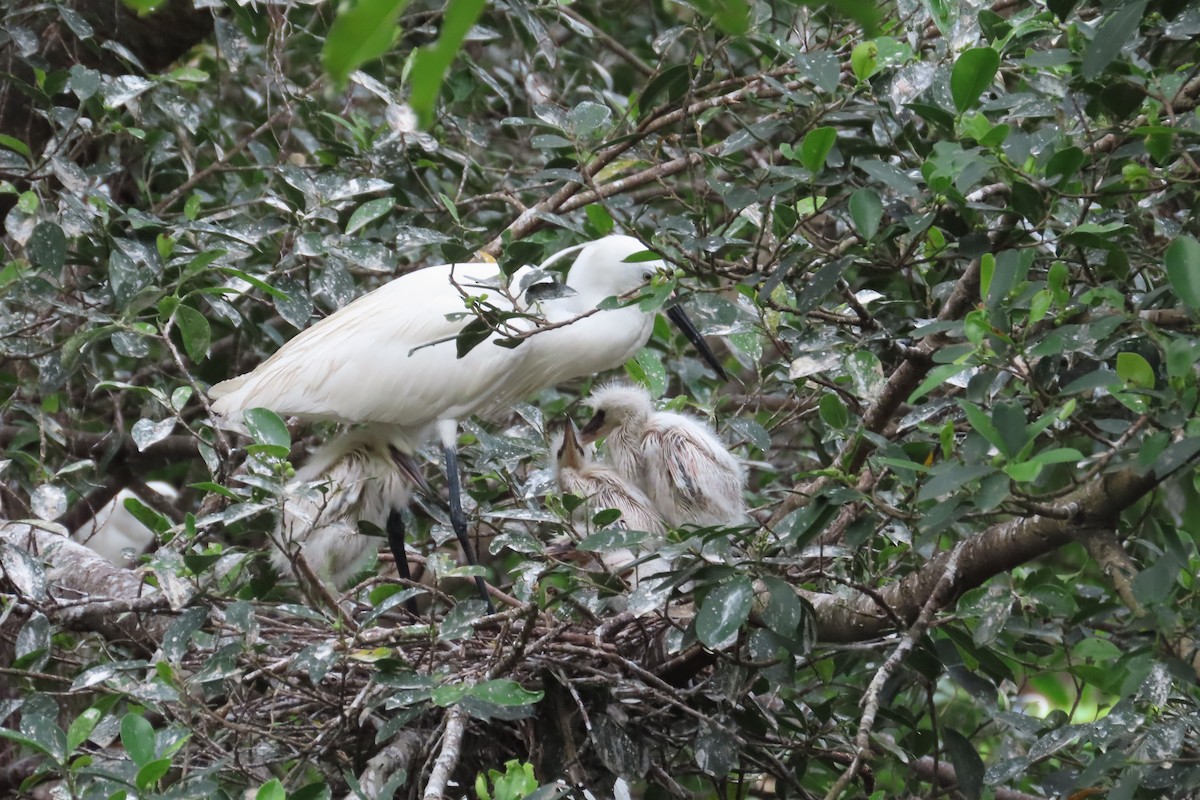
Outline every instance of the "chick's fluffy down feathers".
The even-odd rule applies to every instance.
[[[743,468],[707,423],[688,415],[654,410],[650,395],[643,388],[619,384],[611,384],[596,391],[587,402],[597,414],[591,425],[608,434],[605,443],[605,458],[626,480],[643,488],[658,512],[670,526],[733,526],[746,524],[748,514],[742,491],[746,480]]]
[[[358,534],[358,521],[364,520],[384,529],[391,510],[404,507],[412,493],[412,482],[398,466],[389,447],[366,433],[353,433],[335,439],[316,451],[288,486],[283,497],[283,507],[271,554],[272,565],[283,575],[292,574],[295,555],[298,551],[317,575],[334,587],[340,587],[362,569],[378,547],[378,538]]]

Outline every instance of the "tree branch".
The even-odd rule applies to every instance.
[[[1084,526],[1108,519],[1131,505],[1156,486],[1157,480],[1153,475],[1125,471],[1101,477],[1065,496],[1056,506],[1059,510],[1073,510],[1073,520],[1038,515],[999,523],[963,541],[956,581],[950,595],[953,600],[996,575],[1057,549],[1072,541],[1072,526]],[[854,598],[799,590],[814,607],[819,640],[826,642],[851,642],[874,638],[894,628],[893,623],[872,598],[862,594]],[[903,621],[915,620],[944,574],[951,551],[945,551],[931,558],[922,568],[883,588],[879,594],[888,607]]]

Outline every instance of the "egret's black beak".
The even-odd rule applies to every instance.
[[[680,329],[722,380],[727,380],[728,377],[714,354],[679,304],[674,304],[666,310],[667,317]]]

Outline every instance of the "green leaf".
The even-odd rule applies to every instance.
[[[1200,309],[1200,241],[1191,236],[1184,235],[1177,238],[1166,250],[1165,258],[1167,277],[1175,294],[1191,309]]]
[[[996,404],[992,413],[992,421],[1001,438],[1001,445],[999,449],[1009,458],[1015,457],[1025,446],[1028,439],[1026,414],[1020,403],[1009,401]]]
[[[906,401],[910,404],[944,383],[948,379],[970,369],[971,365],[963,364],[946,364],[933,368],[927,376]]]
[[[815,174],[821,170],[836,141],[837,131],[832,127],[826,126],[811,130],[804,137],[800,151],[800,161],[809,171]]]
[[[665,68],[649,81],[638,100],[638,107],[643,114],[651,108],[660,95],[666,96],[665,103],[670,104],[684,94],[690,85],[690,71],[688,66],[684,64],[677,64]]]
[[[970,800],[977,800],[981,797],[985,775],[985,767],[984,762],[968,739],[953,729],[944,729],[942,736],[946,751],[954,768],[958,790]]]
[[[748,0],[715,0],[712,16],[719,29],[730,35],[743,35],[749,30],[749,18],[750,10]]]
[[[73,752],[89,737],[102,717],[102,712],[96,708],[88,708],[79,715],[71,724],[67,732],[67,745],[68,753]]]
[[[447,708],[457,704],[468,693],[469,687],[457,684],[439,686],[433,689],[431,693],[431,699],[434,704],[440,707]]]
[[[31,152],[26,143],[9,135],[0,134],[0,146],[18,153],[29,159]]]
[[[861,236],[868,241],[872,240],[878,231],[883,213],[883,207],[882,202],[877,193],[870,189],[862,188],[853,193],[849,201],[849,210],[856,228]]]
[[[635,355],[635,361],[641,369],[641,376],[642,380],[654,398],[659,398],[663,396],[667,388],[668,382],[668,375],[659,352],[650,348],[644,348]]]
[[[852,72],[859,81],[864,81],[874,73],[877,67],[879,50],[877,43],[873,41],[863,41],[854,47],[851,54],[851,62]]]
[[[1138,32],[1139,24],[1146,6],[1146,0],[1134,0],[1117,8],[1099,27],[1084,53],[1081,68],[1084,79],[1091,80],[1097,78],[1119,53],[1130,37]]]
[[[326,71],[339,86],[345,83],[350,73],[366,62],[382,55],[388,51],[397,33],[396,21],[409,0],[359,0],[352,7],[338,15],[328,33],[322,53],[322,60]]]
[[[588,233],[598,238],[607,235],[612,232],[615,224],[613,218],[603,206],[598,204],[592,204],[584,208],[587,219],[585,227]]]
[[[58,224],[48,221],[42,221],[35,227],[26,245],[26,251],[30,261],[36,268],[51,271],[58,271],[64,266],[67,247],[66,238],[62,229]]]
[[[258,443],[286,448],[290,448],[291,440],[286,424],[275,412],[265,408],[253,408],[245,411],[243,415],[244,422],[251,435]]]
[[[516,681],[509,679],[495,679],[476,685],[470,689],[469,694],[483,700],[497,705],[513,707],[527,706],[539,703],[545,694],[541,691],[529,691],[525,689]]]
[[[409,101],[423,128],[432,122],[436,102],[444,75],[456,56],[468,32],[482,12],[487,0],[449,0],[444,13],[442,29],[437,42],[431,46],[421,48],[414,54],[410,74],[412,85]]]
[[[957,111],[962,112],[972,107],[984,91],[992,84],[1000,63],[999,53],[991,47],[981,47],[967,50],[960,55],[952,70],[951,77],[951,92]]]
[[[364,203],[355,210],[348,221],[345,231],[346,235],[351,235],[374,221],[388,214],[394,205],[391,197],[374,199]]]
[[[126,751],[134,762],[140,766],[145,765],[154,760],[156,755],[155,734],[153,727],[142,715],[130,712],[123,717],[120,724],[120,738]]]
[[[819,415],[822,421],[831,428],[839,430],[845,428],[849,421],[849,415],[846,406],[836,394],[826,393],[821,398],[819,405]]]
[[[768,591],[767,602],[761,614],[764,625],[784,638],[794,638],[803,615],[803,607],[796,595],[795,589],[788,583],[780,578],[764,577],[762,580]]]
[[[287,793],[279,779],[272,779],[260,787],[255,794],[255,800],[286,800]]]
[[[1154,370],[1145,358],[1139,354],[1131,352],[1122,352],[1117,355],[1116,366],[1117,375],[1127,386],[1135,388],[1154,388],[1155,384]]]
[[[208,320],[197,310],[187,305],[181,304],[176,309],[174,315],[174,322],[180,332],[186,352],[192,361],[198,363],[206,358],[211,338],[211,330]]]
[[[949,33],[955,20],[954,12],[958,11],[960,7],[957,3],[952,3],[947,0],[923,0],[923,5],[940,32],[945,36]]]
[[[150,761],[139,768],[135,778],[135,785],[144,792],[154,786],[167,772],[171,766],[171,758],[161,758]]]
[[[473,349],[484,342],[492,335],[493,331],[487,320],[481,317],[473,318],[460,330],[455,339],[456,347],[456,356],[460,359],[467,355]]]
[[[1003,440],[999,432],[993,424],[991,419],[982,409],[966,400],[960,400],[959,403],[972,427],[990,443],[1003,453],[1004,445]]]
[[[697,637],[706,646],[712,649],[722,649],[731,645],[736,641],[740,627],[747,619],[752,607],[754,594],[752,585],[748,577],[740,575],[729,582],[718,587],[709,593],[699,611],[695,619]]]
[[[612,113],[608,106],[592,101],[583,101],[570,110],[566,118],[566,127],[578,136],[586,136],[591,134],[611,119]]]
[[[0,728],[0,739],[5,739],[16,743],[34,750],[57,760],[57,757],[52,746],[48,746],[28,736],[6,729]]]

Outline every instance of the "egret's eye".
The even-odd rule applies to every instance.
[[[652,279],[654,275],[653,271],[649,270],[643,271],[643,280],[648,281]]]

